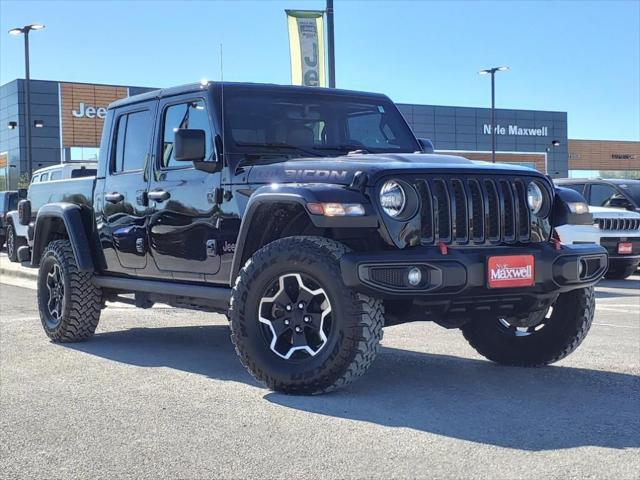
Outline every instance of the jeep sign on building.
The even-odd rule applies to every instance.
[[[107,106],[115,100],[150,90],[147,88],[50,81],[31,80],[32,160],[34,170],[65,161],[96,159]],[[21,174],[27,171],[26,158],[26,144],[24,132],[24,80],[19,79],[0,86],[0,158],[6,158],[6,165],[0,167],[0,188],[4,188],[7,183],[10,188],[16,188]]]

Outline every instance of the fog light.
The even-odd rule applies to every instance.
[[[422,273],[420,269],[416,267],[414,267],[409,270],[407,277],[408,282],[412,286],[417,286],[421,283],[422,279]]]

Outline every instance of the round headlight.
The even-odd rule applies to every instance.
[[[399,183],[393,180],[390,180],[384,183],[380,191],[380,203],[385,213],[391,217],[396,217],[401,214],[405,207],[406,203],[406,195],[404,189]]]
[[[534,182],[529,182],[527,189],[527,199],[529,207],[532,213],[536,214],[539,213],[543,206],[544,200],[544,196],[540,187]]]

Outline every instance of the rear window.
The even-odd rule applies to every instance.
[[[150,144],[151,130],[151,116],[149,110],[145,110],[121,115],[117,121],[115,145],[116,146],[112,160],[112,172],[119,173],[133,171],[138,171],[143,169]]]
[[[80,178],[85,177],[96,176],[97,174],[97,169],[89,168],[82,168],[78,169],[75,169],[71,171],[71,178]]]

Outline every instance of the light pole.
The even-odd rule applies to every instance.
[[[23,34],[24,36],[25,73],[25,120],[24,124],[25,128],[26,154],[27,171],[29,182],[31,179],[32,172],[31,137],[31,114],[30,91],[29,49],[29,32],[32,30],[40,30],[46,27],[40,24],[31,24],[23,27],[19,27],[9,30],[9,34],[15,36]]]
[[[327,27],[327,43],[329,84],[329,88],[335,88],[335,52],[334,29],[334,15],[333,0],[327,0],[326,3]]]
[[[483,75],[491,74],[491,122],[492,144],[492,162],[495,163],[496,159],[496,136],[495,113],[495,73],[499,71],[506,71],[510,67],[504,66],[481,70],[478,74]]]

